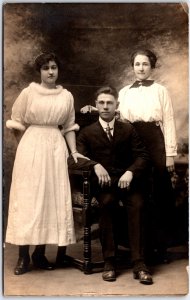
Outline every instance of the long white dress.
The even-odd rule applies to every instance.
[[[55,89],[48,89],[43,87],[39,84],[32,82],[28,87],[23,90],[16,100],[13,106],[11,120],[7,120],[7,127],[23,130],[28,127],[24,133],[17,149],[12,176],[12,182],[10,192],[8,223],[6,235],[6,242],[19,245],[57,244],[60,246],[65,246],[76,242],[75,237],[70,186],[67,164],[68,152],[67,146],[64,137],[57,126],[62,124],[64,132],[74,130],[78,127],[75,123],[74,102],[72,94],[61,86],[58,85]]]

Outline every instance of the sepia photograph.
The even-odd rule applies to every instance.
[[[189,176],[188,172],[189,160],[189,2],[156,2],[136,1],[114,2],[109,1],[89,2],[79,1],[35,2],[7,1],[2,3],[2,105],[3,109],[2,172],[3,195],[2,200],[2,274],[3,296],[110,297],[154,296],[159,297],[171,296],[175,298],[189,295]]]

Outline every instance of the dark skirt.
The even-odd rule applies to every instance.
[[[148,244],[153,244],[152,247],[160,248],[169,246],[170,242],[170,237],[172,230],[172,223],[173,225],[172,217],[174,213],[175,204],[173,194],[173,190],[171,182],[170,175],[166,167],[166,153],[165,148],[164,137],[162,131],[158,122],[134,122],[133,125],[139,135],[143,141],[149,153],[150,158],[151,162],[151,166],[147,175],[147,199],[145,202],[145,228],[147,228],[146,232],[147,234]]]
[[[152,167],[158,172],[163,173],[166,167],[166,157],[165,146],[164,137],[159,124],[158,122],[134,122],[133,125],[143,141],[149,153],[150,158]]]

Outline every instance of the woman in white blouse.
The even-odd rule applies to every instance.
[[[133,67],[136,78],[135,82],[122,88],[119,93],[119,106],[120,116],[122,120],[128,120],[133,123],[137,131],[143,140],[150,154],[152,174],[151,176],[152,182],[152,192],[153,196],[152,209],[150,209],[151,203],[146,203],[150,212],[147,219],[148,247],[148,251],[147,255],[152,255],[152,250],[157,249],[158,257],[161,261],[166,260],[166,251],[170,225],[168,221],[172,213],[173,203],[171,183],[169,173],[174,171],[174,158],[177,154],[177,146],[174,116],[171,99],[167,90],[165,87],[155,82],[151,77],[153,69],[155,68],[157,59],[154,53],[149,50],[139,50],[134,53],[131,58],[131,63]],[[152,229],[152,237],[151,234],[150,229]]]
[[[166,88],[150,79],[152,71],[155,67],[156,63],[156,56],[150,51],[148,50],[136,51],[132,56],[131,61],[134,71],[136,78],[136,82],[121,89],[119,93],[119,100],[120,104],[119,108],[121,119],[131,121],[132,123],[141,122],[156,122],[155,125],[159,127],[163,134],[165,146],[166,156],[166,165],[169,171],[173,171],[174,165],[174,158],[177,154],[177,148],[175,127],[173,110],[172,105],[171,99]]]

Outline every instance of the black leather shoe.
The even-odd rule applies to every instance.
[[[29,271],[29,268],[30,258],[19,258],[16,266],[14,270],[14,274],[17,275],[21,275]]]
[[[48,261],[46,257],[43,255],[38,255],[38,256],[33,253],[32,255],[32,259],[33,265],[37,268],[47,270],[54,270],[54,265]]]
[[[133,271],[134,279],[139,279],[140,283],[148,285],[153,284],[153,282],[151,274],[149,270],[145,264],[143,260],[139,259],[134,262],[134,266]]]
[[[144,284],[149,285],[153,284],[153,280],[151,274],[149,272],[141,270],[141,271],[134,272],[134,279],[139,279],[140,283]]]
[[[111,282],[116,280],[116,275],[115,268],[113,262],[108,260],[108,261],[105,262],[104,269],[102,275],[103,280],[105,281],[109,281]]]
[[[102,276],[102,277],[104,281],[108,281],[113,282],[111,281],[116,281],[116,274],[115,270],[111,270],[109,271],[103,271]]]

